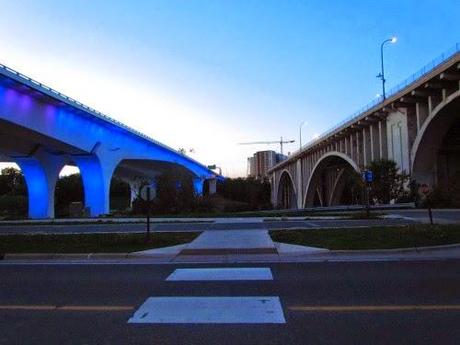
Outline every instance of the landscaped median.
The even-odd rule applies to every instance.
[[[422,247],[455,244],[460,244],[460,225],[429,225],[416,224],[405,226],[389,226],[361,228],[319,229],[296,229],[269,231],[273,241],[278,242],[314,247],[326,248],[332,250],[357,250],[388,249]]]
[[[147,241],[145,233],[125,234],[116,233],[92,234],[24,234],[0,235],[0,257],[6,254],[23,253],[88,253],[126,253],[140,251],[150,249],[177,245],[192,242],[199,234],[199,232],[163,232],[159,233],[152,233]]]

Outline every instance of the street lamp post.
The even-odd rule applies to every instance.
[[[381,44],[380,50],[381,66],[381,72],[378,76],[377,74],[377,78],[381,79],[382,83],[382,95],[384,101],[386,99],[385,86],[386,78],[385,80],[384,69],[384,60],[383,49],[385,44],[388,43],[396,43],[397,39],[396,37],[392,37],[383,41]]]
[[[308,122],[306,121],[302,121],[299,126],[299,150],[301,150],[302,146],[302,129],[303,125],[308,124]]]

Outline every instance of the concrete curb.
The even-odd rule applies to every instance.
[[[0,260],[61,260],[81,260],[104,259],[124,259],[129,257],[131,253],[7,253],[0,256]]]
[[[460,249],[460,244],[451,244],[447,245],[430,246],[418,247],[401,248],[389,249],[381,249],[359,250],[341,250],[329,251],[328,255],[329,254],[334,255],[348,254],[346,255],[353,254],[365,254],[363,255],[370,254],[396,254],[415,253],[436,251],[440,251],[448,249]]]
[[[39,261],[48,260],[71,260],[86,261],[132,259],[170,259],[176,256],[172,254],[141,254],[133,252],[134,253],[73,253],[69,254],[61,253],[12,253],[0,254],[0,261],[18,260],[31,261],[35,260]],[[452,249],[460,249],[460,244],[445,245],[426,247],[422,247],[375,250],[351,250],[321,251],[309,253],[289,253],[278,255],[282,257],[290,257],[295,256],[304,257],[313,257],[324,255],[330,256],[351,255],[382,255],[420,253],[434,252]]]

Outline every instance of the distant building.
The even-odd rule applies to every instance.
[[[271,150],[267,150],[265,151],[259,151],[254,153],[253,157],[249,157],[247,162],[248,166],[247,168],[248,176],[253,177],[260,179],[267,177],[267,170],[283,160],[287,158],[286,156],[275,152]]]

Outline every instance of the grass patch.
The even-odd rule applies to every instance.
[[[378,249],[388,249],[416,247],[440,245],[460,243],[460,225],[426,225],[418,224],[415,225],[388,227],[356,228],[327,229],[305,230],[288,230],[270,231],[270,235],[274,241],[279,242],[309,246],[327,248],[333,250],[355,250]]]
[[[172,232],[168,233],[151,233],[150,241],[146,241],[145,234],[138,233],[134,234],[34,234],[0,235],[0,253],[6,254],[7,253],[105,253],[130,252],[176,245],[190,242],[198,236],[199,232]]]

